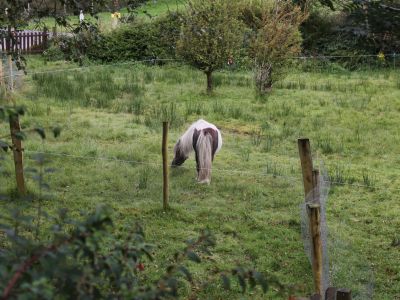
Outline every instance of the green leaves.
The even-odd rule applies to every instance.
[[[0,149],[1,149],[6,152],[7,152],[10,146],[9,144],[1,140],[0,141]]]
[[[188,251],[187,253],[187,257],[192,261],[197,262],[195,263],[200,263],[201,261],[200,257],[194,252],[192,251]]]
[[[252,277],[250,278],[254,278],[258,284],[262,287],[263,292],[266,293],[268,289],[268,283],[266,279],[263,274],[260,273],[256,271],[253,271],[252,273]]]
[[[242,293],[245,293],[248,288],[253,289],[258,285],[259,285],[265,294],[268,290],[269,286],[267,280],[263,274],[255,270],[247,269],[239,266],[231,270],[231,275],[236,278],[241,289]],[[229,290],[231,289],[231,281],[229,277],[226,273],[221,273],[222,285],[224,289]],[[276,282],[278,287],[281,288],[280,282]]]
[[[221,276],[221,278],[223,286],[224,289],[229,290],[231,289],[231,286],[229,277],[224,273],[222,273]]]
[[[55,138],[59,137],[61,133],[61,128],[57,126],[55,127],[53,127],[52,130],[53,134]]]
[[[33,128],[34,132],[38,133],[41,138],[44,139],[46,138],[46,135],[44,129],[40,127],[35,128],[34,129]]]
[[[46,138],[46,133],[44,128],[40,127],[37,127],[32,130],[37,133],[38,133],[41,138],[44,139]],[[54,127],[52,127],[51,130],[53,134],[54,138],[56,138],[60,136],[61,132],[61,128],[58,126]]]
[[[187,280],[190,282],[194,281],[193,280],[192,276],[190,272],[186,267],[182,265],[182,267],[181,265],[178,269],[182,274],[186,276]]]
[[[26,138],[26,134],[24,132],[20,131],[21,132],[16,132],[14,135],[16,139],[21,140],[25,140]]]

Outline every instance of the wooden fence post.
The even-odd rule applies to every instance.
[[[42,43],[42,49],[40,50],[44,51],[48,49],[48,31],[47,27],[45,27],[43,32]]]
[[[322,268],[322,254],[321,231],[321,208],[319,204],[309,204],[308,207],[310,222],[310,230],[312,242],[312,252],[313,250],[312,263],[313,274],[314,280],[315,292],[321,295],[323,294]]]
[[[9,124],[10,122],[10,130],[12,142],[14,161],[16,178],[17,186],[18,191],[20,195],[25,195],[26,191],[24,178],[23,159],[23,153],[22,144],[21,140],[17,138],[16,134],[20,132],[19,116],[17,115],[10,116]]]
[[[4,79],[3,64],[3,56],[0,52],[0,86],[3,86],[4,84]]]
[[[312,177],[313,166],[311,154],[311,150],[310,143],[308,138],[303,138],[305,139],[298,139],[298,144],[299,152],[301,163],[303,177],[304,187],[305,196],[307,197],[309,193],[313,190],[313,175]]]
[[[314,283],[317,294],[323,295],[323,272],[322,268],[323,264],[322,253],[321,228],[321,208],[320,204],[319,181],[319,170],[313,170],[312,173],[313,190],[312,193],[313,199],[313,204],[309,205],[308,206],[310,222],[310,231],[312,240],[313,254],[312,261],[312,265],[314,277]]]
[[[12,91],[14,90],[14,79],[13,70],[12,59],[11,55],[8,55],[8,59],[9,73],[9,90]]]
[[[352,299],[352,295],[350,290],[346,289],[338,289],[337,292],[336,296],[336,300],[350,300]]]
[[[168,165],[168,156],[167,152],[168,138],[168,131],[169,123],[167,122],[163,122],[163,128],[162,147],[163,167],[163,207],[164,211],[168,209],[169,191],[169,187],[168,189],[169,184]]]
[[[323,295],[322,264],[322,253],[321,230],[320,225],[321,217],[320,215],[321,211],[319,197],[319,170],[313,170],[313,165],[311,153],[311,149],[309,139],[305,138],[306,139],[299,139],[298,142],[299,154],[301,162],[305,196],[305,201],[312,200],[312,203],[307,205],[309,219],[312,251],[312,267],[314,280],[315,292],[320,295]],[[312,199],[308,198],[312,195]]]

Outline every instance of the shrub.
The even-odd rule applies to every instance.
[[[100,60],[104,62],[136,60],[157,59],[162,59],[175,58],[175,45],[179,35],[181,23],[181,18],[179,12],[171,12],[164,16],[158,18],[151,22],[138,21],[126,24],[115,30],[107,34],[102,35],[96,44],[93,44],[89,52],[89,58],[96,60]]]
[[[53,45],[43,52],[43,56],[46,61],[56,61],[64,59],[64,54],[61,50],[60,47],[55,46],[57,45]]]
[[[249,54],[255,63],[255,79],[257,90],[260,94],[264,94],[270,90],[274,82],[282,78],[286,68],[290,62],[289,58],[300,53],[301,49],[301,35],[299,29],[300,24],[305,20],[306,14],[299,7],[292,4],[291,1],[286,0],[276,4],[272,8],[268,3],[262,2],[257,2],[245,3],[242,9],[241,17],[246,24],[251,30],[251,34],[249,40]]]
[[[54,41],[60,48],[64,55],[66,59],[77,62],[82,65],[86,58],[90,50],[93,46],[98,44],[100,36],[97,26],[87,22],[82,22],[73,30],[72,35],[61,35]]]
[[[57,217],[49,218],[51,237],[48,241],[35,241],[31,237],[33,218],[24,214],[20,211],[15,211],[9,216],[0,216],[0,233],[6,237],[5,248],[0,251],[0,289],[3,299],[144,299],[177,299],[180,295],[179,285],[183,278],[191,284],[196,284],[186,264],[187,260],[197,263],[201,262],[200,253],[210,253],[210,249],[215,243],[215,238],[208,230],[204,230],[198,238],[188,240],[185,247],[176,253],[164,273],[158,275],[158,279],[149,284],[141,273],[145,272],[152,259],[154,246],[146,242],[143,229],[138,225],[134,226],[127,224],[121,232],[114,226],[110,210],[106,207],[99,207],[83,221],[70,219],[66,210],[60,210]],[[253,288],[258,284],[265,293],[271,283],[282,289],[281,285],[274,279],[267,281],[263,274],[251,269],[247,269],[240,266],[226,272],[217,272],[225,289],[230,289],[230,277],[237,278],[243,292],[249,287]]]

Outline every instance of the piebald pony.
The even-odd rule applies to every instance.
[[[190,153],[194,150],[196,159],[197,171],[197,179],[199,183],[205,183],[209,184],[211,180],[211,172],[212,162],[216,153],[219,152],[222,146],[222,139],[221,134],[216,126],[202,119],[200,119],[191,125],[187,131],[179,138],[174,148],[174,158],[172,162],[172,166],[179,166],[183,164],[189,156]]]

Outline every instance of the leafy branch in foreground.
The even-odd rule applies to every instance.
[[[39,135],[41,139],[46,139],[46,131],[48,130],[52,131],[54,137],[57,138],[61,132],[61,128],[57,126],[49,127],[43,127],[37,126],[39,127],[28,128],[17,132],[13,135],[19,140],[26,140],[27,134],[31,133],[35,133]],[[9,122],[13,119],[19,118],[19,116],[24,116],[27,110],[22,106],[0,106],[0,122]],[[8,149],[13,149],[11,143],[6,141],[5,138],[11,138],[12,134],[11,133],[0,137],[0,148],[4,151],[8,151]]]
[[[215,239],[208,230],[203,231],[198,238],[189,240],[185,248],[177,252],[164,273],[152,283],[145,280],[145,264],[152,262],[154,246],[145,242],[144,230],[138,224],[115,235],[116,228],[113,224],[110,211],[107,207],[99,207],[83,221],[78,221],[68,218],[66,210],[61,210],[56,218],[49,217],[48,224],[53,224],[50,229],[51,237],[46,243],[32,238],[34,219],[15,210],[10,216],[0,216],[0,236],[4,234],[7,239],[3,242],[6,246],[0,253],[2,264],[0,268],[0,294],[2,299],[31,298],[38,297],[48,299],[59,297],[95,299],[109,298],[118,299],[169,299],[182,297],[180,287],[183,279],[194,285],[194,278],[185,264],[188,260],[201,264],[201,253],[211,253],[209,248],[215,245]],[[243,292],[259,284],[266,293],[269,283],[263,274],[254,270],[237,267],[228,272],[220,272],[223,288],[231,289],[230,277],[236,277]]]

